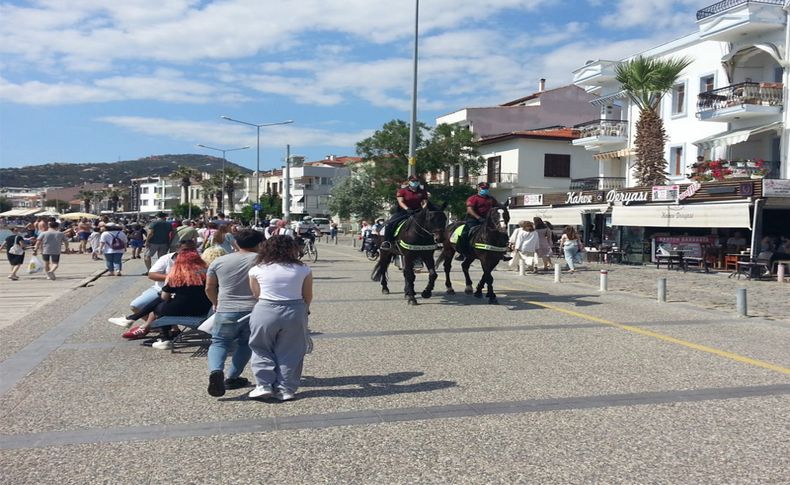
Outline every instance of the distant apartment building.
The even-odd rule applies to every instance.
[[[152,214],[161,211],[170,211],[178,205],[181,201],[181,186],[178,180],[167,177],[160,177],[150,177],[136,178],[131,180],[131,198],[128,211],[133,212],[138,212],[144,214]]]
[[[347,165],[362,160],[357,157],[338,157],[330,155],[323,160],[305,163],[290,169],[290,213],[314,216],[329,216],[329,196],[332,188],[342,179],[349,176],[351,172]]]

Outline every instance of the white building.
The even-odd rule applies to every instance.
[[[162,211],[167,211],[171,210],[180,203],[181,197],[181,191],[180,182],[171,178],[165,177],[146,177],[140,178],[132,179],[132,199],[129,210],[145,214],[150,214]]]
[[[300,166],[290,168],[290,213],[314,216],[329,216],[329,195],[331,190],[338,181],[350,175],[350,170],[345,165],[350,161],[359,159],[355,157],[337,157],[331,156],[322,161],[306,163]]]
[[[667,134],[666,153],[669,180],[674,183],[687,182],[691,166],[699,155],[709,159],[763,159],[774,168],[768,177],[788,179],[787,146],[788,113],[785,109],[788,85],[787,45],[790,41],[786,7],[781,0],[750,1],[733,0],[714,4],[697,12],[699,31],[619,61],[601,60],[589,62],[574,72],[574,83],[602,97],[591,102],[600,108],[602,121],[590,124],[590,130],[573,144],[590,149],[599,163],[599,173],[614,176],[626,176],[629,187],[635,185],[634,174],[628,167],[634,165],[632,150],[638,111],[623,95],[615,78],[615,66],[638,55],[664,59],[688,57],[694,62],[681,73],[677,83],[661,102],[661,113]],[[611,119],[609,114],[619,110],[622,116]]]

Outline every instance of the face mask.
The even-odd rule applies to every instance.
[[[485,196],[489,194],[489,190],[487,189],[480,189],[479,191],[479,195],[481,196]]]
[[[418,183],[420,182],[413,181],[409,183],[410,187],[414,188],[418,188],[420,184]]]

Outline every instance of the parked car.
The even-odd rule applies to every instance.
[[[330,233],[330,228],[331,220],[327,218],[314,217],[312,221],[318,228],[322,233]]]

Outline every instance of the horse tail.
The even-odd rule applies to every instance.
[[[371,279],[377,282],[386,281],[388,267],[390,263],[392,258],[392,254],[388,251],[381,251],[379,260],[376,263],[371,274]]]

